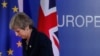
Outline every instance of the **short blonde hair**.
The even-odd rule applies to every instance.
[[[29,26],[29,28],[32,28],[33,27],[33,23],[31,18],[26,14],[22,12],[19,12],[15,14],[11,19],[9,26],[10,29],[15,29],[16,27],[21,29],[25,29],[25,27]]]

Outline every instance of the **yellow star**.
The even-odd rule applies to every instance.
[[[0,56],[2,56],[2,52],[0,52]]]
[[[14,50],[10,49],[6,52],[8,52],[8,55],[13,55],[13,51]]]
[[[19,41],[16,43],[18,47],[22,47],[22,43]]]
[[[18,12],[18,8],[15,6],[12,8],[13,12]]]
[[[7,2],[3,1],[3,3],[1,3],[4,9],[5,8],[7,7]]]

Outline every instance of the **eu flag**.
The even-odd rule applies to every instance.
[[[9,23],[11,18],[15,13],[20,12],[24,12],[29,15],[32,19],[32,21],[33,19],[35,24],[33,25],[36,27],[38,15],[39,1],[40,0],[0,0],[0,56],[22,56],[22,46],[21,39],[18,37],[16,37],[14,31],[10,30],[9,27]]]
[[[18,3],[20,1],[16,0],[0,0],[0,56],[22,56],[22,52],[21,39],[16,37],[13,31],[9,30],[9,22],[11,18],[15,13],[19,12],[19,8]]]

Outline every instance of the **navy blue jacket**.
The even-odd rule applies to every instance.
[[[53,56],[52,48],[52,44],[48,37],[44,34],[40,32],[39,32],[34,28],[33,28],[30,39],[28,45],[26,45],[26,40],[22,39],[23,52],[23,56]]]

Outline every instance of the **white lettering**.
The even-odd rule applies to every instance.
[[[75,22],[76,26],[79,27],[83,27],[85,22],[84,17],[82,15],[78,15],[77,17],[76,15]],[[82,20],[81,24],[77,23],[80,22],[78,19],[82,19]]]
[[[70,23],[71,23],[73,28],[74,26],[74,16],[70,15],[67,15],[66,18],[66,25],[68,28],[69,24]]]
[[[94,26],[96,27],[100,27],[100,16],[95,16],[94,19]],[[98,23],[98,24],[97,25],[97,23]]]
[[[86,27],[88,27],[89,23],[92,23],[93,21],[93,17],[91,16],[86,16]]]
[[[61,20],[58,16],[59,19],[58,20],[60,19],[59,23],[60,22],[58,25],[58,27],[80,27],[78,28],[85,27],[89,27],[90,24],[92,28],[93,27],[96,27],[94,28],[99,27],[100,27],[100,16],[96,16],[86,15],[87,16],[79,15],[75,16],[71,15],[62,15]]]

